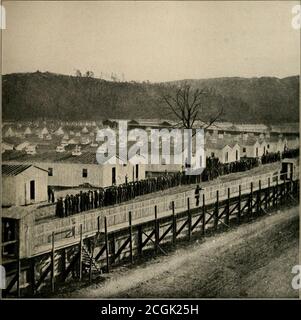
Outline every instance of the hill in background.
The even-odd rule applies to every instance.
[[[224,96],[226,100],[226,106],[221,121],[263,123],[299,122],[299,76],[294,76],[281,79],[272,77],[252,78],[221,78],[194,80],[185,80],[155,84],[147,83],[123,82],[112,82],[94,78],[69,76],[50,73],[35,72],[35,73],[14,74],[4,75],[2,79],[2,108],[3,120],[18,120],[43,118],[47,119],[76,120],[84,119],[91,120],[114,118],[132,119],[139,118],[170,118],[166,105],[161,98],[166,94],[174,94],[177,87],[187,83],[193,88],[211,88],[213,93],[204,100],[205,111],[204,117],[214,109],[218,109]]]

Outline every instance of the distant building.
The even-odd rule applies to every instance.
[[[62,127],[58,128],[54,133],[54,134],[59,136],[60,135],[64,135],[64,129],[63,131]]]
[[[4,132],[4,137],[8,137],[6,138],[11,137],[15,137],[15,133],[13,129],[10,127]]]
[[[44,154],[28,155],[25,154],[21,157],[16,155],[15,159],[12,155],[3,158],[3,162],[7,164],[20,164],[29,163],[48,171],[48,185],[70,187],[76,187],[80,185],[87,184],[96,187],[107,187],[114,184],[117,185],[133,181],[140,180],[145,178],[145,166],[141,164],[134,164],[129,163],[125,164],[120,163],[118,158],[113,163],[101,164],[97,164],[96,153],[94,152],[83,152],[77,156],[72,156],[69,152],[61,153],[57,152],[47,153],[47,160]]]
[[[239,143],[240,147],[240,151],[241,157],[248,157],[252,158],[261,157],[262,155],[262,148],[260,143],[257,138],[251,137],[246,138],[248,139],[240,139]]]
[[[285,146],[287,149],[298,149],[299,147],[299,137],[297,136],[289,136],[285,138],[284,139],[283,141]]]
[[[81,137],[81,132],[79,131],[75,133],[76,138],[77,137]]]
[[[36,154],[36,148],[37,146],[33,144],[31,144],[25,147],[25,152],[30,155],[32,155]]]
[[[49,141],[52,140],[52,135],[51,134],[47,134],[45,137],[45,139]]]
[[[43,135],[45,135],[49,134],[49,132],[47,128],[45,126],[41,131],[42,136]]]
[[[69,140],[69,135],[66,133],[64,134],[62,139],[65,140]]]
[[[12,150],[14,149],[14,145],[13,144],[5,143],[7,142],[2,142],[1,148],[1,152],[4,153],[5,151]]]
[[[88,137],[81,137],[81,139],[80,143],[84,145],[88,145],[91,141],[92,140]]]
[[[70,145],[78,145],[80,142],[81,141],[77,138],[72,138],[70,139],[66,142]]]
[[[285,147],[285,143],[283,139],[282,139],[277,136],[271,136],[270,138],[266,138],[267,149],[269,153],[276,153],[280,152],[280,153],[284,151]]]
[[[287,123],[275,125],[271,125],[270,127],[270,131],[273,133],[293,134],[299,134],[299,123],[297,122],[295,123],[291,123],[287,124]]]
[[[14,148],[18,151],[26,150],[24,149],[31,144],[29,143],[31,142],[26,141],[23,142],[19,144]]]
[[[48,197],[47,193],[48,175],[47,170],[42,169],[38,167],[28,164],[2,164],[2,206],[11,206],[26,205],[46,201]]]
[[[267,132],[269,131],[269,127],[267,125],[261,124],[234,124],[233,128],[232,129],[236,131],[242,132],[255,133],[262,133]]]
[[[86,126],[82,128],[84,129],[81,130],[81,132],[85,134],[89,133],[89,132]]]
[[[24,132],[24,135],[31,135],[32,133],[31,129],[29,128],[31,127],[27,127]]]
[[[206,141],[205,146],[206,157],[213,157],[218,158],[221,163],[229,163],[237,161],[239,161],[241,156],[240,147],[237,143],[234,143],[226,141],[222,139],[218,139],[216,140]]]

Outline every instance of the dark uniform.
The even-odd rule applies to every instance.
[[[197,208],[199,205],[200,191],[201,190],[203,189],[199,187],[199,186],[198,184],[195,190],[195,194],[196,204]]]

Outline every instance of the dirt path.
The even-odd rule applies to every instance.
[[[268,216],[223,233],[208,238],[202,243],[198,241],[180,248],[166,256],[162,256],[132,268],[119,268],[114,270],[103,283],[93,285],[64,296],[73,297],[99,298],[112,297],[151,297],[155,298],[164,297],[187,297],[195,298],[218,297],[298,297],[298,292],[291,288],[291,280],[293,276],[291,272],[292,266],[298,264],[299,258],[299,207],[294,207]]]

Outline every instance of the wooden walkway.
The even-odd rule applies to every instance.
[[[27,259],[17,258],[14,263],[15,267],[11,270],[11,276],[7,289],[3,292],[4,296],[11,295],[19,296],[28,294],[34,295],[40,291],[42,287],[48,287],[52,292],[70,278],[79,280],[86,279],[92,280],[94,276],[110,271],[115,266],[124,263],[133,263],[144,255],[146,251],[158,254],[168,254],[168,248],[176,246],[177,242],[184,239],[191,240],[192,236],[204,237],[207,233],[229,228],[234,224],[238,224],[244,221],[265,215],[268,211],[287,204],[299,202],[299,181],[280,181],[275,185],[269,184],[263,189],[259,183],[259,189],[253,191],[252,184],[249,193],[242,193],[240,188],[237,194],[230,194],[230,188],[225,199],[221,199],[217,189],[215,200],[207,204],[204,194],[200,200],[199,206],[192,209],[191,202],[196,200],[187,198],[187,209],[176,213],[173,201],[171,211],[159,213],[156,205],[154,202],[154,216],[132,221],[132,213],[128,211],[128,222],[108,228],[107,217],[104,217],[104,228],[100,228],[96,233],[84,236],[81,227],[79,239],[65,246],[57,247],[55,243],[55,235],[53,231],[51,250],[43,255]],[[21,278],[21,272],[27,272],[28,283],[22,285]]]

